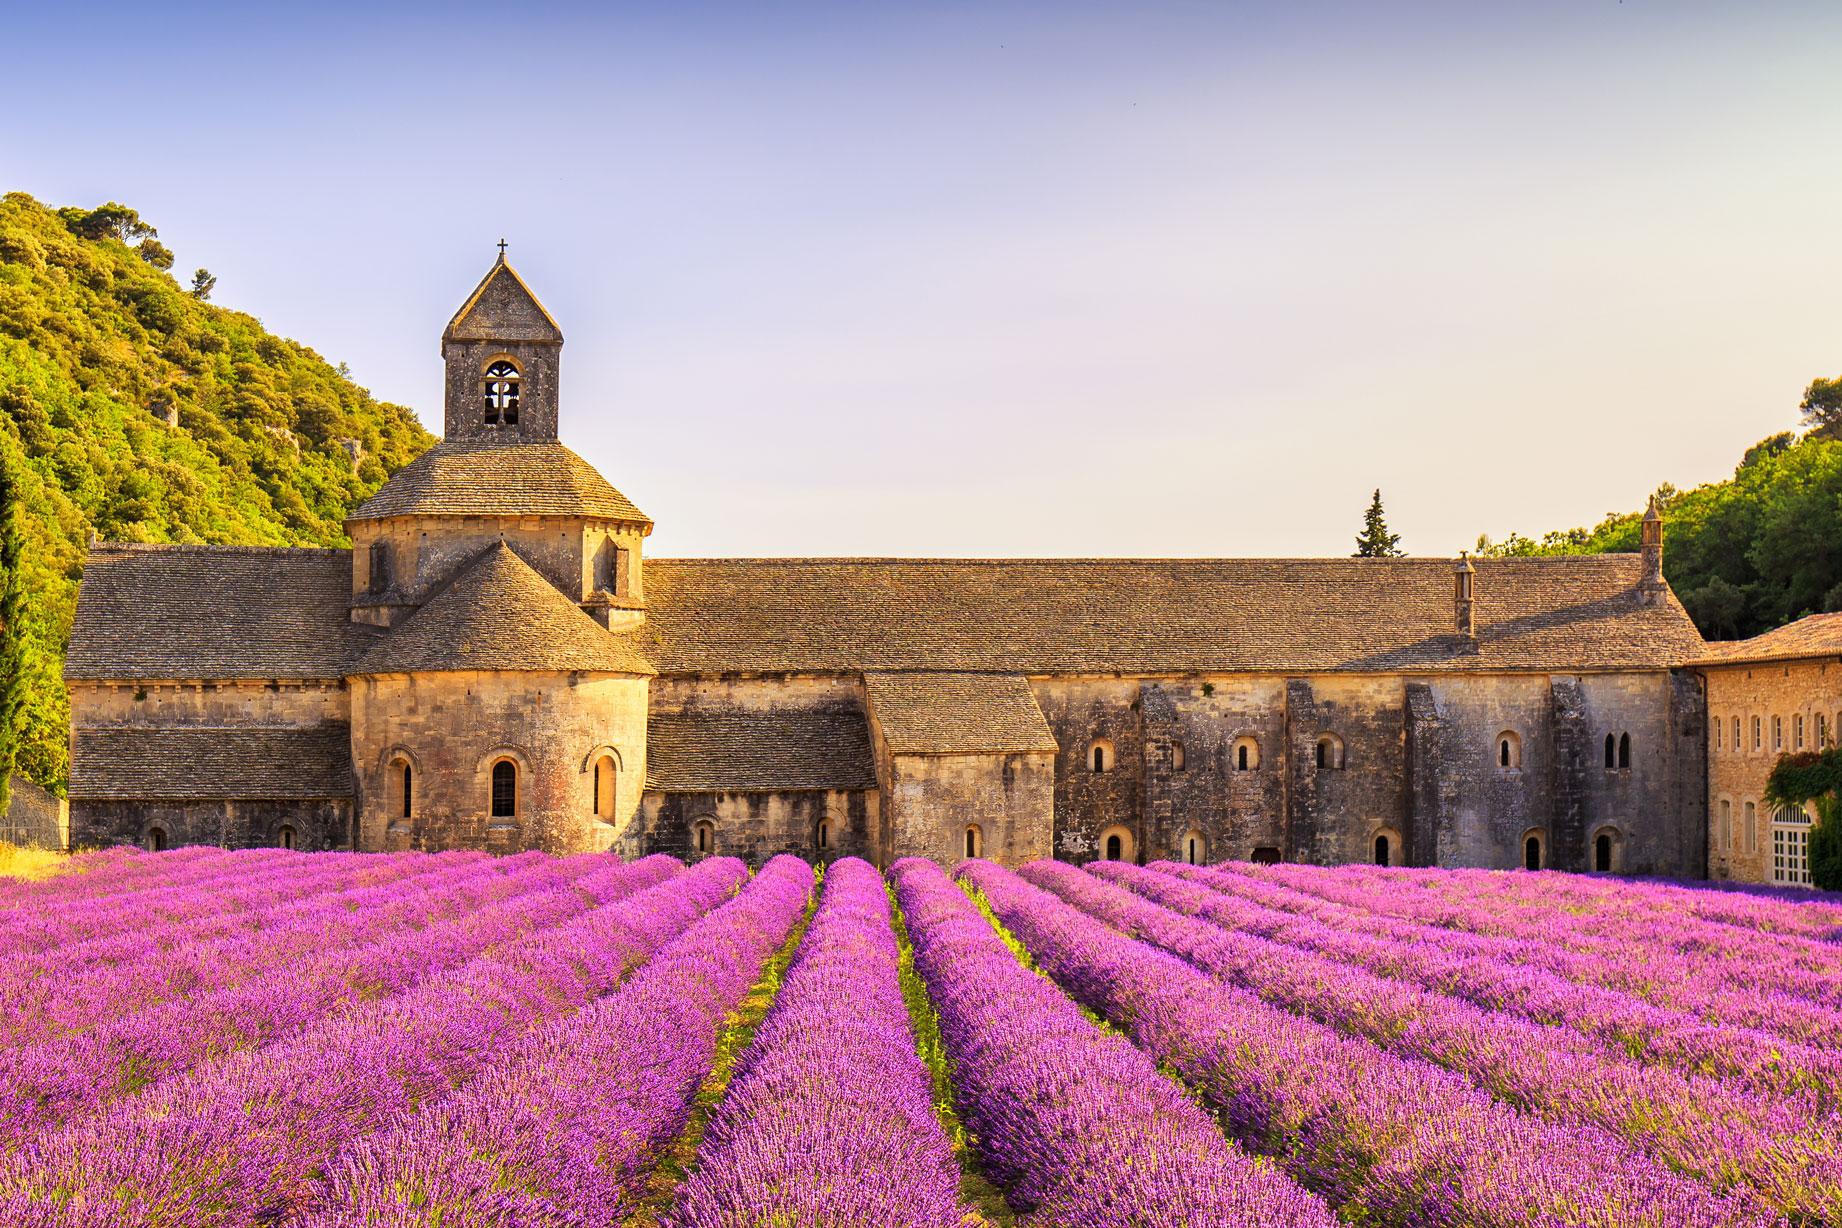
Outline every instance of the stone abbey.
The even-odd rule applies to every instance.
[[[562,331],[502,256],[444,331],[445,437],[350,515],[351,550],[95,544],[85,572],[65,677],[72,697],[70,843],[582,851],[893,858],[1274,860],[1569,869],[1700,876],[1709,869],[1709,728],[1701,638],[1662,577],[1662,523],[1652,510],[1640,554],[1528,559],[1225,559],[1149,560],[647,559],[648,517],[559,440]]]

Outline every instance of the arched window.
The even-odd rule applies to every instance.
[[[830,828],[828,820],[822,819],[816,824],[815,843],[820,850],[826,850],[830,848]]]
[[[1772,882],[1795,885],[1810,885],[1809,840],[1812,823],[1810,815],[1800,807],[1784,807],[1775,811],[1772,820]]]
[[[1500,770],[1514,771],[1520,769],[1522,762],[1521,744],[1519,735],[1513,731],[1503,731],[1498,735],[1496,749],[1496,762]]]
[[[1206,863],[1207,855],[1207,845],[1205,836],[1198,830],[1193,829],[1185,833],[1181,841],[1180,850],[1184,864],[1201,865]]]
[[[1612,733],[1606,733],[1604,743],[1604,767],[1609,770],[1616,767],[1616,736]]]
[[[517,425],[521,386],[521,372],[514,362],[504,358],[493,361],[486,369],[482,381],[482,392],[484,404],[484,422],[488,425]]]
[[[168,834],[164,827],[155,825],[148,830],[146,841],[146,848],[152,852],[162,852],[168,848]]]
[[[1542,832],[1537,828],[1526,833],[1523,839],[1523,865],[1526,870],[1535,871],[1542,869],[1545,864],[1545,840]]]
[[[700,857],[714,853],[716,849],[716,831],[714,822],[707,818],[698,821],[693,825],[692,838],[693,852]]]
[[[1341,770],[1344,766],[1344,746],[1342,740],[1334,734],[1323,734],[1317,739],[1315,751],[1316,767],[1322,770]]]
[[[1713,739],[1713,749],[1720,750],[1724,748],[1724,736],[1725,722],[1724,718],[1717,716],[1711,720]]]
[[[291,825],[284,824],[277,831],[277,846],[284,849],[291,850],[295,848],[296,835],[295,830]]]
[[[1733,820],[1731,799],[1723,798],[1719,801],[1718,824],[1715,833],[1715,846],[1717,850],[1727,850],[1732,848],[1732,840]]]
[[[1109,771],[1115,766],[1115,756],[1112,744],[1103,738],[1091,744],[1088,760],[1091,771],[1098,774]]]
[[[1613,841],[1611,834],[1602,831],[1595,839],[1595,871],[1608,874],[1612,868]]]
[[[977,824],[966,826],[964,833],[964,854],[967,859],[974,859],[982,856],[982,830]]]
[[[611,755],[603,754],[596,759],[593,766],[593,784],[594,812],[597,818],[610,821],[615,815],[617,781],[618,777],[616,762]]]
[[[1234,740],[1230,748],[1230,759],[1233,770],[1238,772],[1257,770],[1260,762],[1259,746],[1257,740],[1250,736],[1244,736]]]
[[[1391,865],[1391,844],[1388,836],[1384,834],[1375,836],[1374,847],[1374,864],[1385,867]]]
[[[1828,748],[1828,722],[1826,714],[1818,713],[1815,717],[1815,726],[1816,746],[1817,750],[1824,750]]]
[[[412,816],[413,808],[413,770],[411,764],[406,760],[401,762],[400,794],[400,817],[407,819]]]
[[[1631,741],[1629,733],[1620,733],[1618,747],[1618,760],[1617,765],[1619,769],[1628,769],[1631,765]]]
[[[1371,850],[1373,863],[1378,866],[1398,866],[1402,864],[1403,843],[1399,831],[1391,827],[1380,827],[1373,832]]]
[[[1172,742],[1171,747],[1172,770],[1180,772],[1186,770],[1186,754],[1184,745],[1180,742]]]
[[[494,763],[491,773],[490,816],[494,818],[514,818],[517,813],[517,765],[509,759],[502,759]]]
[[[1730,750],[1736,754],[1742,752],[1741,729],[1741,719],[1738,715],[1731,717],[1731,735]]]
[[[1800,751],[1804,749],[1805,737],[1805,722],[1802,714],[1796,714],[1793,718],[1793,745],[1795,749]]]
[[[1100,855],[1104,860],[1132,862],[1136,859],[1135,843],[1131,830],[1124,825],[1116,824],[1105,829],[1100,833],[1098,844]]]
[[[1756,829],[1757,821],[1757,804],[1753,801],[1746,801],[1743,805],[1743,814],[1744,818],[1742,828],[1746,830]],[[1735,830],[1728,833],[1728,848],[1730,852],[1739,850],[1740,845],[1741,831]]]
[[[1781,716],[1775,715],[1771,719],[1772,749],[1780,752],[1783,748],[1783,721]]]
[[[1760,716],[1756,715],[1751,717],[1752,750],[1756,752],[1762,749],[1762,720]]]

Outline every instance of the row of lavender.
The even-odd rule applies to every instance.
[[[800,923],[815,880],[803,861],[776,858],[751,880],[739,862],[716,858],[688,870],[659,857],[629,866],[605,859],[294,859],[291,864],[195,854],[172,859],[168,878],[118,860],[56,902],[77,920],[66,942],[31,937],[0,956],[69,991],[21,993],[0,1061],[11,1065],[9,1130],[0,1146],[0,1222],[22,1225],[572,1225],[659,1222],[679,1228],[766,1223],[959,1225],[984,1222],[962,1193],[963,1170],[984,1169],[1031,1224],[1332,1224],[1325,1204],[1237,1148],[1149,1059],[1024,966],[946,874],[926,862],[902,866],[900,891],[915,928],[914,963],[941,1013],[903,993],[904,952],[884,879],[864,862],[837,862],[774,1004],[740,1060],[679,1188],[649,1189],[690,1125],[735,1009]],[[915,1010],[942,1035],[978,1155],[959,1155],[936,1110],[936,1075],[917,1052]],[[138,931],[101,920],[109,910],[142,918]]]
[[[1804,1016],[1746,1022],[1745,973],[1708,974],[1699,1007],[1645,993],[1648,980],[1601,971],[1597,946],[1624,938],[1657,956],[1718,965],[1723,936],[1822,947],[1829,931],[1781,900],[1698,901],[1692,890],[1485,877],[1469,894],[1449,876],[1275,868],[963,867],[970,895],[929,862],[899,863],[893,876],[927,1002],[904,998],[898,928],[880,875],[862,862],[837,862],[783,984],[708,1121],[687,1132],[737,1005],[798,926],[814,881],[804,863],[780,857],[755,876],[720,858],[688,871],[667,859],[280,858],[194,852],[150,873],[147,858],[119,857],[43,892],[0,895],[0,966],[22,970],[0,993],[0,1221],[23,1224],[623,1224],[978,1224],[961,1177],[987,1177],[1029,1225],[1191,1223],[1372,1224],[1814,1224],[1840,1221],[1834,1053],[1823,1030],[1825,966],[1798,947]],[[646,1204],[662,1160],[702,1132],[688,1177],[654,1209]],[[958,1154],[935,1109],[937,1075],[948,1081],[971,1149]],[[946,1069],[931,1072],[917,1053],[916,1031],[938,1031]],[[69,911],[77,922],[62,939],[19,914]],[[1547,886],[1549,933],[1530,933]]]
[[[1479,876],[1480,895],[1509,890],[1523,897],[1504,910],[1467,901],[1444,872],[1371,873],[1297,868],[1073,867],[1037,862],[1017,876],[982,864],[965,872],[1069,992],[1108,1015],[1210,1097],[1238,1138],[1299,1168],[1300,1179],[1367,1222],[1440,1222],[1434,1208],[1400,1209],[1437,1193],[1456,1222],[1707,1223],[1783,1218],[1808,1225],[1842,1223],[1842,1120],[1837,1114],[1834,1051],[1732,1027],[1601,988],[1610,972],[1571,982],[1537,966],[1478,957],[1475,933],[1552,889],[1576,898],[1551,904],[1544,919],[1548,950],[1570,950],[1585,936],[1631,923],[1634,900],[1661,889],[1532,876]],[[1621,961],[1665,964],[1685,945],[1664,907],[1648,935],[1632,930]],[[1450,891],[1446,906],[1417,927],[1390,926],[1388,916],[1415,909],[1418,891]],[[1722,936],[1689,917],[1700,961],[1716,961]],[[1369,879],[1368,909],[1326,913],[1323,896],[1346,898]],[[1766,921],[1783,938],[1797,934],[1796,916]],[[1588,894],[1613,896],[1612,916],[1595,913]],[[1746,923],[1742,939],[1766,927]]]

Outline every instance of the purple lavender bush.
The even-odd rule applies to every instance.
[[[900,982],[899,951],[882,876],[866,862],[846,857],[829,865],[819,906],[778,996],[744,1056],[703,1137],[694,1172],[681,1189],[669,1228],[738,1228],[781,1223],[821,1228],[955,1228],[965,1221],[958,1197],[959,1167],[934,1108],[931,1073],[918,1055]]]
[[[906,858],[893,867],[897,892],[915,947],[916,965],[938,1011],[959,1105],[985,1170],[1033,1228],[1163,1228],[1170,1225],[1310,1226],[1328,1228],[1336,1221],[1322,1202],[1228,1141],[1207,1114],[1124,1037],[1104,1032],[1049,980],[1024,967],[968,897],[932,862]]]

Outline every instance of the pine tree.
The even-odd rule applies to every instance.
[[[1404,553],[1398,546],[1401,536],[1389,532],[1385,519],[1380,490],[1376,489],[1364,517],[1364,528],[1356,540],[1357,549],[1353,557],[1401,557]]]
[[[23,550],[14,458],[9,441],[0,440],[0,818],[6,814],[10,805],[10,785],[18,754],[18,737],[21,713],[24,705],[26,681],[23,667],[26,648],[20,622],[24,585],[21,569]]]

